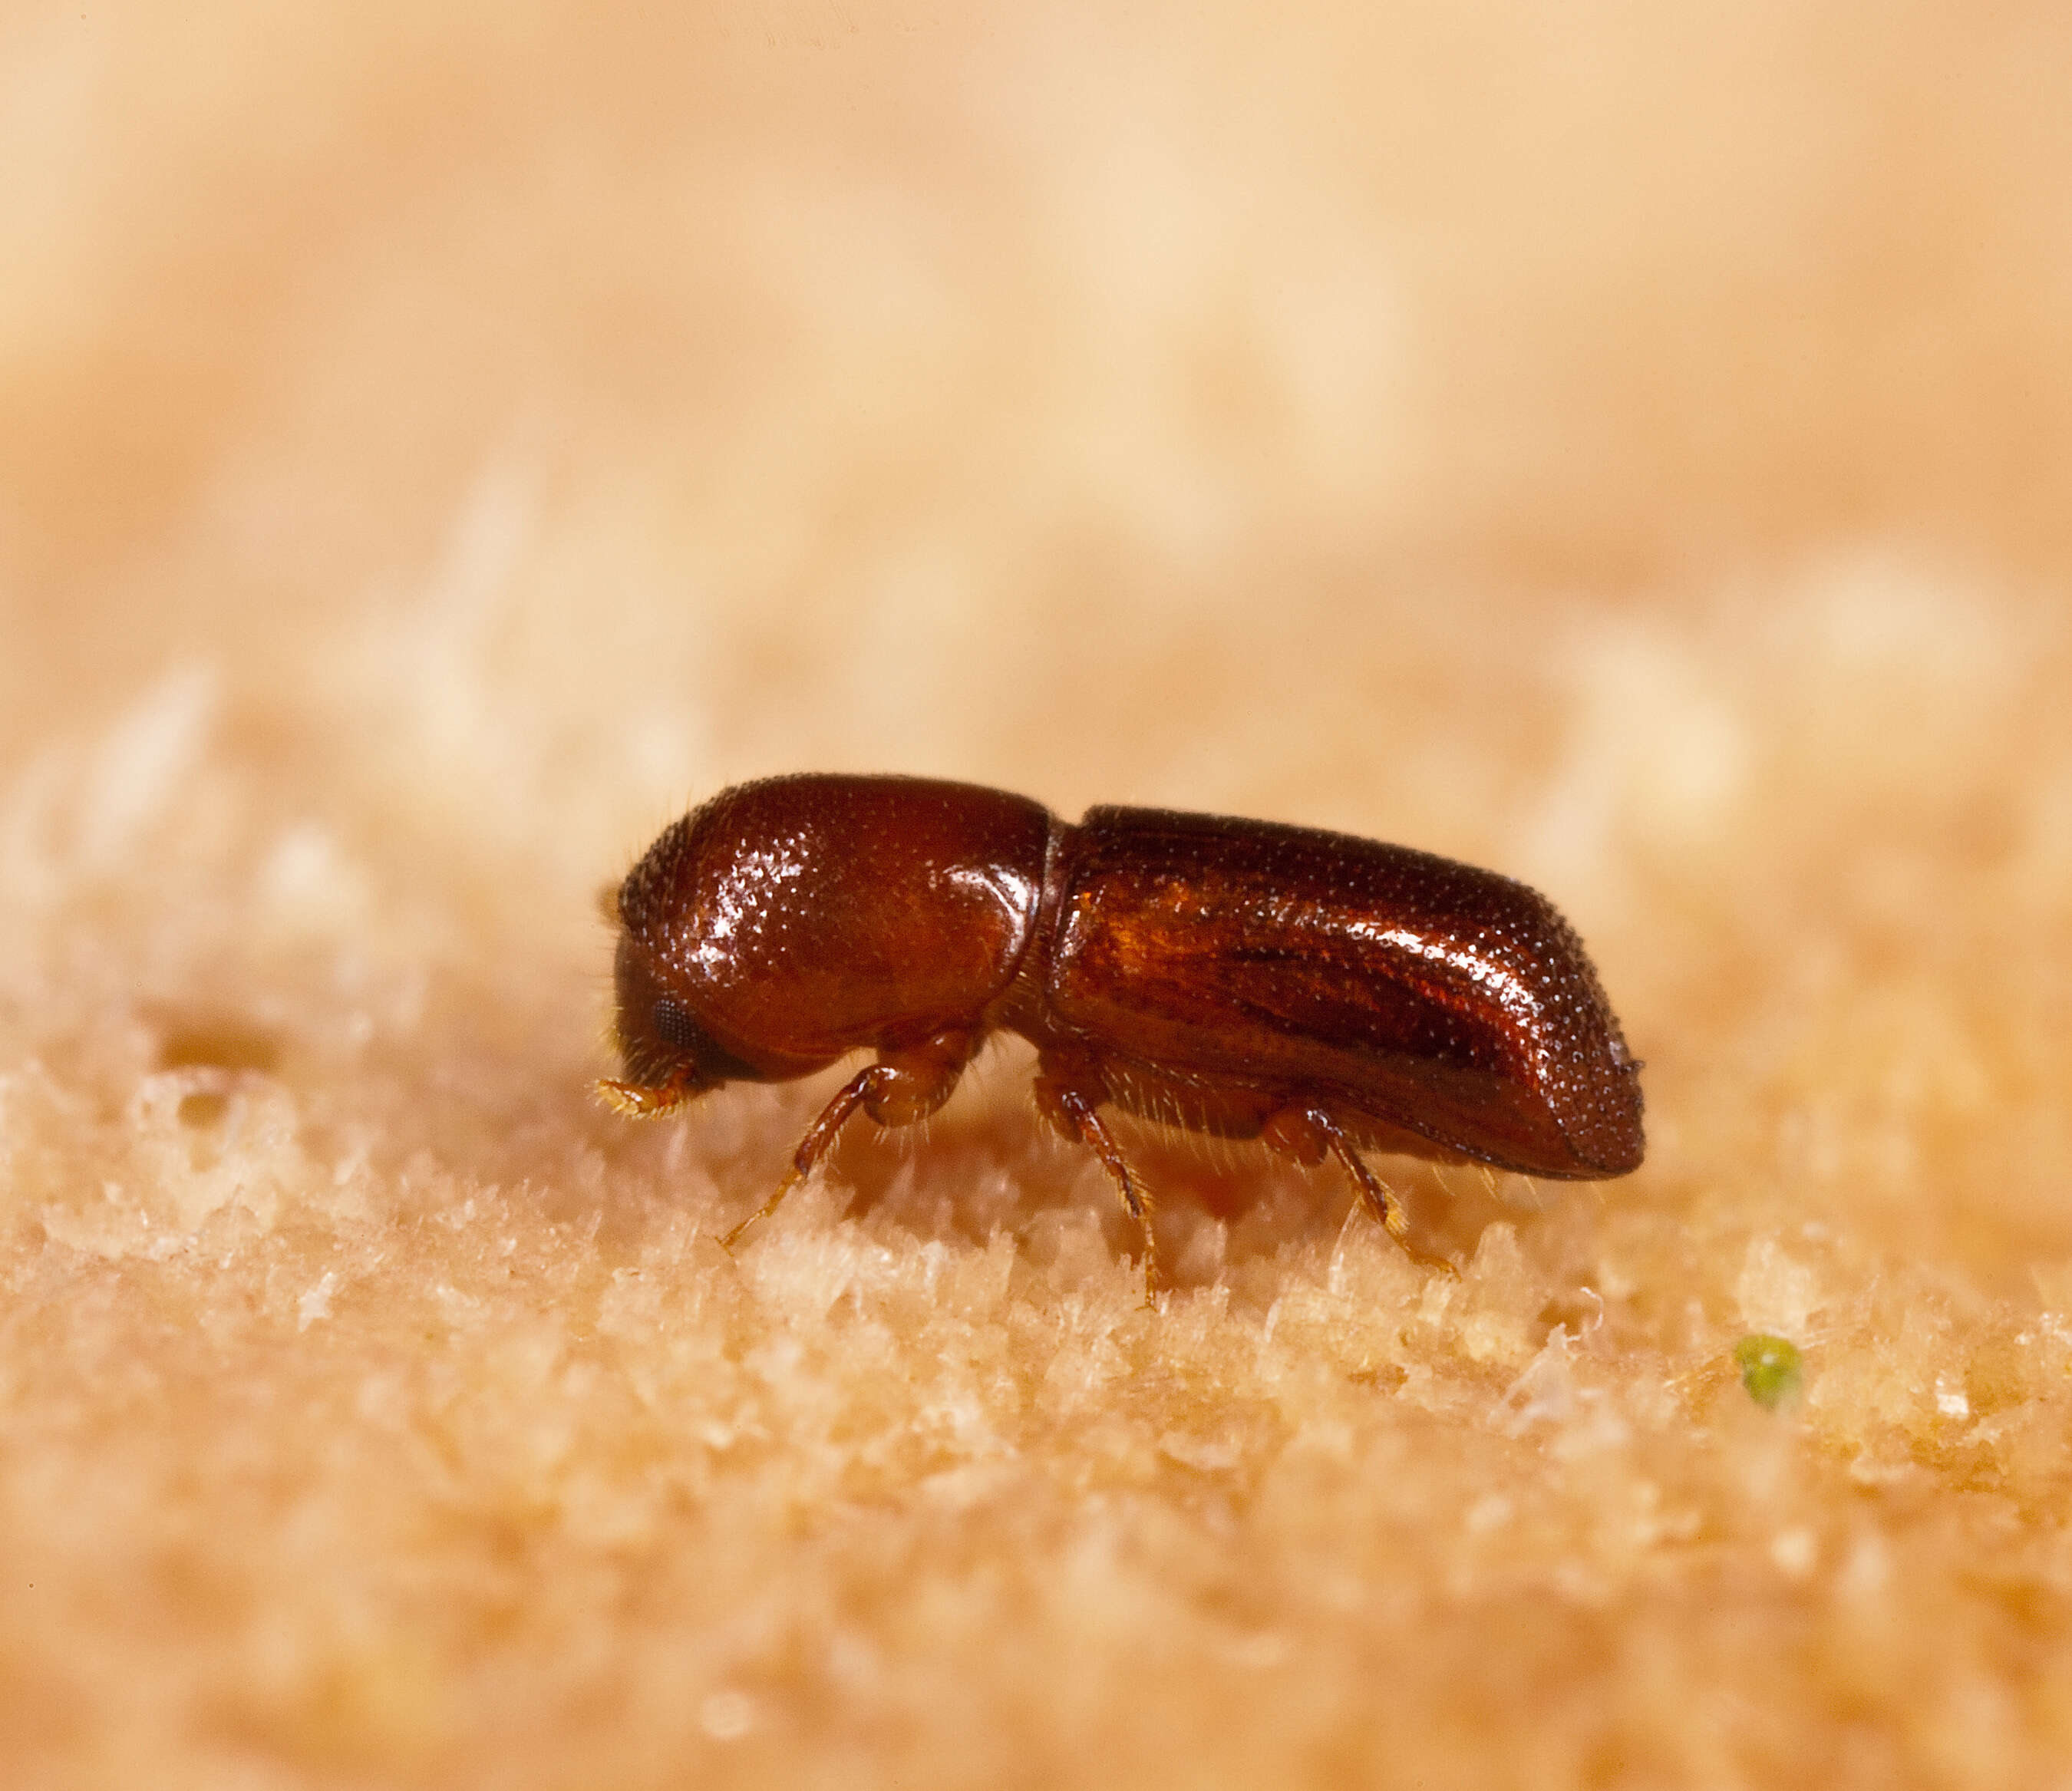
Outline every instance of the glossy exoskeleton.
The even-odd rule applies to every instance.
[[[1143,1233],[1148,1276],[1154,1258],[1144,1191],[1102,1113],[1108,1106],[1229,1139],[1255,1139],[1306,1165],[1334,1156],[1399,1241],[1401,1214],[1359,1153],[1364,1148],[1572,1180],[1625,1175],[1644,1153],[1638,1071],[1577,935],[1540,894],[1504,877],[1408,848],[1284,824],[1144,809],[1099,807],[1071,825],[1031,800],[976,786],[903,778],[804,774],[729,788],[665,830],[617,890],[616,1034],[624,1075],[599,1090],[623,1113],[660,1115],[724,1082],[798,1078],[862,1048],[875,1052],[808,1128],[775,1194],[724,1241],[774,1210],[859,1107],[885,1127],[915,1123],[941,1106],[989,1033],[1005,1028],[1037,1045],[1036,1104],[1048,1122],[1096,1153]]]

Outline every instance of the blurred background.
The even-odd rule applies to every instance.
[[[539,676],[538,750],[603,729],[597,691],[617,692],[623,746],[673,762],[962,762],[984,714],[989,773],[1042,762],[1076,795],[1121,750],[1214,729],[1234,760],[1301,758],[1303,747],[1247,717],[1370,715],[1374,762],[1308,773],[1366,783],[1407,730],[1371,708],[1399,662],[1433,654],[1455,713],[1472,714],[1489,602],[1535,629],[1549,610],[1733,612],[1735,580],[1766,586],[1868,545],[2023,592],[2061,585],[2072,557],[2072,123],[2060,101],[2072,27],[2054,6],[1679,5],[1042,8],[765,0],[689,8],[125,6],[17,8],[0,28],[0,547],[6,743],[134,688],[175,656],[216,651],[254,706],[310,656],[442,580],[467,588],[503,677]],[[1141,713],[1133,692],[1151,675],[1190,698],[1192,715]]]

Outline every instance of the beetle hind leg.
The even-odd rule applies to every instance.
[[[1334,1119],[1320,1107],[1288,1107],[1271,1115],[1262,1128],[1261,1137],[1271,1149],[1308,1167],[1319,1166],[1328,1154],[1340,1163],[1367,1207],[1405,1254],[1422,1266],[1457,1272],[1450,1260],[1424,1250],[1408,1234],[1407,1214],[1400,1201],[1393,1197]]]

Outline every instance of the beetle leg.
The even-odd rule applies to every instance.
[[[975,1030],[957,1029],[939,1033],[906,1048],[881,1050],[875,1070],[884,1074],[870,1078],[861,1098],[866,1113],[882,1127],[912,1124],[931,1115],[949,1099],[980,1041],[980,1034]]]
[[[1157,1259],[1149,1198],[1098,1111],[1098,1102],[1071,1082],[1039,1073],[1033,1086],[1038,1108],[1054,1128],[1070,1138],[1076,1138],[1092,1151],[1115,1184],[1124,1210],[1141,1230],[1145,1271],[1145,1304],[1153,1305],[1157,1274]]]
[[[1354,1182],[1355,1189],[1392,1239],[1416,1263],[1455,1272],[1452,1262],[1421,1249],[1408,1236],[1407,1215],[1400,1201],[1393,1198],[1330,1115],[1320,1107],[1287,1107],[1271,1115],[1261,1134],[1271,1148],[1309,1167],[1320,1164],[1326,1153],[1336,1158]]]
[[[719,1238],[722,1247],[730,1251],[738,1239],[757,1223],[772,1214],[791,1189],[806,1177],[832,1143],[844,1122],[865,1099],[873,1078],[878,1074],[881,1066],[873,1065],[857,1073],[834,1096],[808,1131],[795,1152],[792,1163],[763,1205]]]
[[[771,1214],[795,1186],[807,1178],[833,1144],[843,1125],[860,1105],[881,1126],[913,1123],[938,1109],[952,1092],[977,1041],[973,1033],[958,1031],[943,1033],[907,1050],[882,1052],[879,1061],[856,1073],[829,1101],[796,1148],[791,1166],[764,1205],[718,1239],[722,1247],[728,1249],[753,1226]]]

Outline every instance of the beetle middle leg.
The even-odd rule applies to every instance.
[[[941,1033],[911,1046],[881,1050],[878,1061],[854,1074],[827,1104],[796,1148],[790,1167],[764,1204],[719,1238],[722,1247],[729,1249],[752,1226],[772,1214],[791,1189],[808,1177],[832,1145],[844,1123],[859,1107],[882,1127],[914,1124],[939,1109],[954,1090],[979,1041],[976,1033],[962,1029]]]
[[[1145,1276],[1145,1304],[1153,1305],[1157,1276],[1157,1259],[1149,1197],[1098,1110],[1106,1091],[1051,1062],[1045,1062],[1033,1084],[1038,1108],[1056,1130],[1090,1148],[1115,1184],[1126,1214],[1138,1225],[1142,1239]]]

